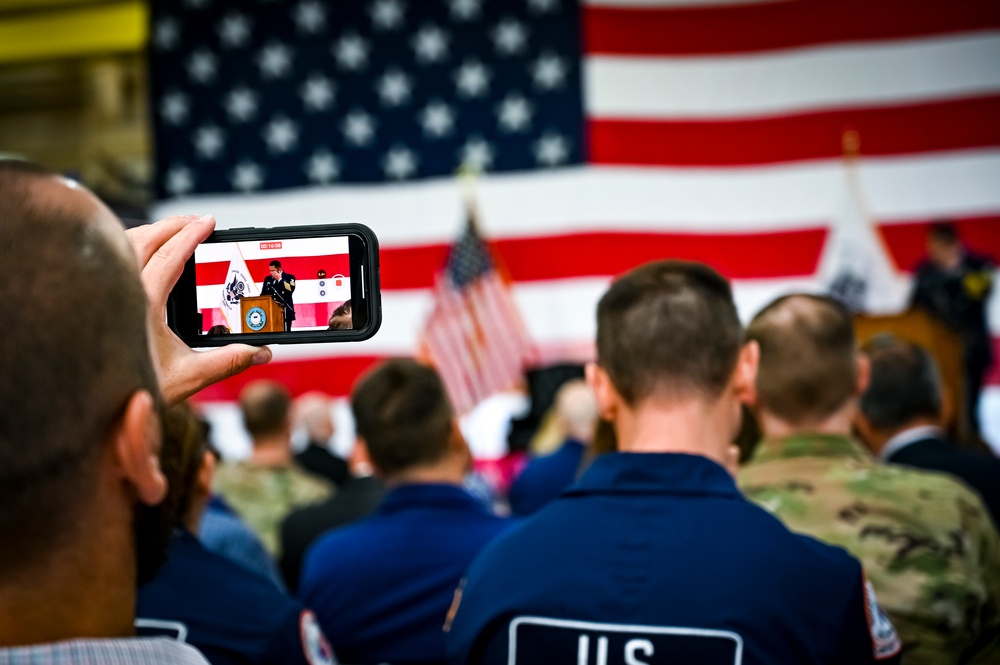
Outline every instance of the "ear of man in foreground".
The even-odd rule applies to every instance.
[[[173,519],[161,506],[169,482],[158,465],[162,408],[215,381],[270,358],[269,350],[237,345],[212,354],[197,354],[170,333],[163,316],[166,297],[195,245],[210,233],[215,223],[175,217],[127,235],[117,218],[89,192],[77,184],[20,161],[0,161],[0,263],[17,275],[20,298],[0,339],[0,364],[5,369],[0,388],[5,407],[0,418],[0,627],[0,662],[44,657],[65,662],[204,662],[196,651],[172,641],[132,639],[136,583],[149,578],[162,560]]]

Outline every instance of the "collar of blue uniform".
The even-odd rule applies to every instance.
[[[416,508],[424,509],[428,508],[458,510],[470,510],[485,511],[486,509],[478,500],[461,487],[448,484],[414,483],[401,485],[388,490],[379,507],[380,512],[394,512]]]
[[[803,433],[777,439],[766,439],[760,442],[749,463],[760,463],[778,459],[787,459],[799,457],[833,457],[842,458],[846,457],[861,460],[871,461],[873,457],[856,441],[848,436],[825,434]]]
[[[566,491],[565,495],[608,494],[663,494],[708,495],[731,497],[740,497],[739,492],[733,479],[722,466],[704,456],[674,453],[610,453],[597,457],[575,486]]]

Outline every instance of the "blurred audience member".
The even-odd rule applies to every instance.
[[[598,416],[593,394],[586,382],[581,380],[573,380],[564,385],[557,395],[555,407],[556,419],[564,440],[560,448],[553,453],[531,460],[512,486],[509,499],[512,513],[516,516],[525,516],[535,512],[553,500],[576,479],[587,448],[592,443]]]
[[[348,330],[353,329],[352,306],[351,300],[347,300],[334,310],[329,319],[328,324],[328,330]]]
[[[207,335],[225,335],[232,334],[230,330],[226,325],[218,324],[213,326],[208,330]]]
[[[751,395],[757,366],[757,345],[744,345],[741,327],[728,282],[708,266],[663,260],[640,267],[617,279],[599,302],[597,314],[597,364],[587,369],[601,417],[613,423],[618,451],[597,456],[579,481],[558,499],[489,545],[471,566],[447,627],[449,663],[597,663],[616,662],[855,664],[894,659],[899,645],[890,623],[882,617],[858,562],[841,550],[792,533],[771,516],[741,496],[730,473],[739,452],[732,443],[740,424],[740,403]]]
[[[982,501],[962,484],[945,475],[878,463],[850,436],[868,380],[870,363],[857,352],[851,316],[839,303],[822,296],[794,295],[781,298],[764,308],[748,326],[747,337],[761,346],[756,411],[765,438],[741,473],[741,483],[748,496],[779,517],[791,528],[844,548],[860,558],[904,644],[903,663],[955,663],[978,647],[991,648],[977,640],[1000,629],[1000,541]],[[990,651],[994,663],[1000,652]]]
[[[389,360],[364,376],[354,389],[351,400],[358,433],[357,446],[359,458],[366,458],[390,489],[375,515],[323,537],[308,551],[299,590],[306,604],[314,608],[339,657],[349,663],[435,663],[444,661],[444,636],[441,629],[460,578],[480,548],[509,526],[507,521],[492,515],[461,487],[471,464],[471,455],[457,425],[443,382],[434,370],[411,360]]]
[[[985,375],[992,362],[992,343],[987,324],[986,307],[992,288],[992,281],[995,268],[990,260],[967,251],[962,244],[953,223],[939,222],[932,226],[927,237],[927,260],[918,267],[911,299],[911,306],[922,308],[946,324],[961,335],[964,351],[964,366],[966,417],[974,435],[980,435],[978,412],[979,400]]]
[[[275,588],[271,582],[206,549],[193,534],[210,495],[216,458],[209,449],[198,420],[189,406],[182,404],[168,411],[164,418],[164,440],[161,464],[170,477],[179,479],[169,489],[167,502],[175,509],[170,512],[179,517],[166,562],[152,581],[139,588],[136,612],[136,627],[141,635],[165,635],[197,647],[213,665],[264,664],[317,665],[334,663],[332,653],[313,614]]]
[[[209,551],[224,557],[252,572],[271,581],[280,590],[286,590],[274,560],[265,548],[261,540],[220,496],[212,493],[206,503],[197,532],[198,539]]]
[[[858,429],[870,449],[883,461],[948,473],[964,481],[978,493],[991,513],[995,526],[1000,524],[1000,459],[957,448],[946,437],[943,427],[943,387],[936,363],[928,351],[918,346],[891,336],[875,337],[864,349],[871,365],[871,381],[861,400],[861,413],[857,422]]]
[[[305,429],[307,436],[307,445],[303,450],[295,455],[295,462],[306,471],[320,477],[337,486],[343,483],[349,475],[347,462],[330,451],[329,444],[334,432],[334,426],[331,400],[321,393],[315,392],[301,396],[295,401],[294,411],[296,423]]]
[[[303,507],[291,512],[282,524],[280,529],[281,547],[280,569],[289,590],[297,591],[304,559],[309,547],[323,534],[356,521],[373,513],[382,501],[385,491],[382,481],[373,475],[370,464],[363,462],[355,462],[351,473],[333,496],[318,504]]]
[[[329,484],[301,470],[293,464],[290,414],[291,398],[285,386],[272,381],[258,381],[250,384],[241,392],[239,399],[245,426],[252,439],[253,449],[250,460],[220,465],[215,476],[215,489],[237,512],[258,535],[271,555],[276,555],[280,522],[292,509],[328,498],[332,490]]]
[[[17,292],[25,305],[11,308],[0,342],[2,412],[0,434],[0,662],[72,665],[165,663],[195,665],[207,662],[193,647],[170,640],[134,638],[135,585],[149,580],[162,564],[174,519],[164,501],[169,481],[158,461],[162,407],[271,356],[268,350],[241,345],[200,354],[188,349],[166,327],[163,309],[175,277],[197,244],[212,232],[214,220],[174,217],[126,234],[112,212],[83,187],[28,163],[0,160],[0,264],[17,276]],[[105,294],[80,307],[81,290],[67,286],[67,274],[90,293]]]

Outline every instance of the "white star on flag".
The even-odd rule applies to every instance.
[[[240,87],[232,90],[226,97],[225,104],[226,109],[231,119],[235,122],[247,122],[254,118],[257,112],[258,104],[256,93],[252,90],[246,87]]]
[[[306,171],[309,178],[312,182],[324,184],[336,179],[339,175],[339,163],[335,156],[325,149],[317,149],[311,156],[306,166]]]
[[[201,127],[195,132],[193,140],[196,150],[203,158],[211,160],[216,158],[221,152],[223,148],[225,139],[223,131],[218,126],[211,125]]]
[[[187,98],[182,92],[176,90],[172,90],[164,94],[161,100],[160,108],[160,112],[166,121],[173,125],[179,125],[185,121],[189,114],[189,104]]]
[[[450,11],[452,15],[456,20],[467,21],[475,19],[479,17],[481,13],[481,0],[452,0],[450,4]]]
[[[464,97],[479,97],[485,94],[489,86],[489,80],[490,74],[488,69],[480,62],[470,60],[463,63],[457,71],[455,75],[456,85],[460,94]]]
[[[506,18],[498,25],[494,31],[493,36],[496,48],[499,53],[503,55],[514,55],[524,50],[527,38],[526,30],[520,22],[510,18]]]
[[[260,51],[257,62],[261,72],[262,78],[267,79],[281,78],[285,76],[290,72],[292,63],[292,54],[289,47],[279,42],[271,42]]]
[[[293,14],[293,18],[299,30],[306,33],[314,34],[322,31],[326,24],[326,11],[323,5],[315,0],[306,0],[298,4],[294,10]]]
[[[333,47],[333,53],[339,65],[343,68],[349,70],[358,70],[362,68],[367,64],[368,54],[368,46],[366,41],[356,34],[351,33],[341,37]]]
[[[392,30],[400,27],[403,22],[403,8],[401,4],[398,0],[377,0],[371,7],[370,13],[373,24],[376,28],[384,30]]]
[[[387,71],[380,79],[377,85],[377,91],[383,104],[389,106],[397,106],[408,101],[411,95],[411,84],[408,76],[401,71],[397,69]]]
[[[450,108],[445,104],[436,100],[428,104],[423,111],[421,115],[421,123],[426,134],[432,137],[438,138],[450,133],[454,123],[454,117]]]
[[[154,30],[154,35],[153,40],[157,48],[162,51],[168,51],[174,48],[177,44],[180,38],[180,23],[175,19],[166,17],[157,21]]]
[[[463,146],[460,157],[461,165],[470,168],[476,172],[486,171],[492,165],[493,157],[493,151],[489,144],[480,137],[472,137]]]
[[[214,79],[217,71],[217,59],[211,52],[205,49],[199,49],[190,56],[187,62],[187,67],[190,77],[195,81],[202,84],[208,84]]]
[[[534,152],[538,163],[547,166],[554,166],[559,164],[565,162],[568,157],[569,153],[567,142],[562,136],[552,133],[546,133],[534,144]]]
[[[334,87],[332,82],[321,74],[315,72],[303,84],[300,90],[305,108],[310,111],[323,111],[330,107],[333,102],[335,95]]]
[[[557,10],[559,5],[559,0],[528,0],[529,9],[538,14],[553,12]]]
[[[243,46],[249,41],[251,28],[251,21],[246,15],[235,12],[226,15],[220,22],[218,29],[220,43],[227,48],[238,48]]]
[[[412,44],[418,60],[423,64],[437,63],[445,58],[448,50],[446,33],[438,27],[433,25],[426,25],[419,30],[413,39]]]
[[[375,132],[374,121],[372,117],[363,111],[358,110],[350,113],[345,118],[342,129],[348,141],[356,146],[362,146],[366,145],[372,141]]]
[[[566,67],[561,58],[550,53],[545,53],[532,65],[532,75],[535,85],[544,90],[552,90],[561,87],[564,83],[566,75]]]
[[[175,165],[170,168],[166,174],[164,186],[169,193],[175,196],[179,196],[190,192],[194,187],[194,181],[192,173],[190,169],[181,165]]]
[[[403,147],[397,147],[392,148],[387,154],[383,164],[386,174],[390,177],[401,180],[409,177],[416,171],[416,158],[412,151]]]
[[[501,103],[498,110],[499,119],[499,123],[502,129],[509,132],[517,132],[525,130],[530,123],[533,110],[531,104],[522,96],[515,93],[506,97]]]
[[[260,188],[263,183],[264,175],[262,167],[251,161],[242,161],[234,168],[232,176],[232,185],[234,189],[246,192],[252,191]]]
[[[287,152],[294,148],[298,141],[298,129],[295,123],[286,117],[280,116],[271,120],[265,128],[264,133],[264,138],[269,148],[272,153],[282,153]]]

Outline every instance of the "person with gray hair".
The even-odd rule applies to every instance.
[[[1000,459],[974,451],[960,449],[948,440],[943,427],[946,403],[942,381],[936,364],[930,352],[919,346],[892,336],[886,335],[874,338],[863,348],[871,364],[870,384],[860,400],[861,412],[855,424],[866,444],[882,461],[951,474],[965,482],[980,495],[991,514],[995,524],[1000,524]]]

